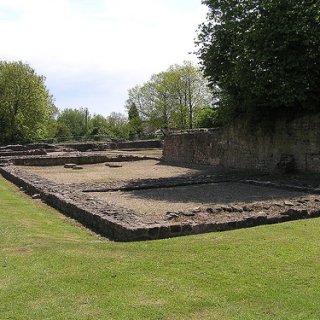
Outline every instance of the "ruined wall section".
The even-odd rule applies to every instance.
[[[257,129],[253,130],[246,121],[237,121],[225,128],[202,130],[193,130],[186,132],[176,133],[168,135],[165,140],[164,145],[163,157],[165,161],[199,164],[218,165],[228,168],[255,170],[270,172],[277,170],[285,171],[294,169],[299,171],[314,172],[320,172],[320,114],[316,115],[308,116],[289,122],[282,120],[276,121],[273,129]]]

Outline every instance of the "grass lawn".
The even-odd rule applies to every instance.
[[[91,234],[76,223],[38,201],[32,200],[19,192],[17,188],[0,178],[0,319],[170,319],[320,319],[320,219],[308,220],[234,231],[176,238],[157,241],[129,243],[115,243]]]

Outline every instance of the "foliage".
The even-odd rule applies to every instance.
[[[129,123],[128,121],[129,131],[129,136],[132,137],[136,136],[141,136],[143,131],[143,126],[142,121],[140,117],[138,109],[135,103],[132,103],[128,108],[128,117]]]
[[[128,120],[125,115],[116,112],[112,112],[107,118],[108,126],[108,133],[111,138],[120,138],[127,139],[129,136],[129,131]]]
[[[320,276],[319,258],[320,254],[319,219],[306,220],[219,233],[214,233],[162,240],[131,243],[118,243],[99,238],[47,206],[26,197],[0,177],[0,245],[1,249],[0,268],[0,311],[2,319],[54,319],[58,320],[71,319],[211,319],[319,319],[320,284],[317,280]]]
[[[149,81],[142,85],[138,85],[128,91],[129,98],[126,106],[128,110],[134,104],[137,108],[142,119],[155,129],[164,128],[173,128],[184,129],[188,127],[191,128],[195,125],[195,113],[202,108],[210,106],[212,101],[212,97],[206,82],[200,70],[190,62],[185,61],[182,65],[173,65],[166,71],[153,75]]]
[[[72,136],[71,130],[67,126],[66,124],[56,121],[54,127],[54,137],[68,137]]]
[[[235,116],[242,113],[254,115],[260,118],[274,117],[279,114],[288,114],[320,110],[320,88],[319,84],[320,76],[320,1],[272,0],[252,0],[248,1],[232,0],[203,0],[209,9],[207,21],[199,27],[198,48],[198,55],[202,63],[204,74],[208,77],[211,88],[215,90],[219,87],[219,102],[224,116],[230,115]]]
[[[214,108],[208,107],[200,110],[199,111],[197,114],[196,121],[196,126],[199,128],[211,128],[216,127],[220,125],[218,117],[218,110]]]
[[[69,132],[71,136],[83,136],[87,134],[88,132],[88,123],[90,120],[90,114],[89,114],[87,109],[85,108],[75,109],[67,108],[60,112],[58,116],[57,121],[60,127],[59,128],[60,130],[63,129],[61,133],[65,133]],[[60,136],[60,132],[59,133]]]
[[[26,142],[41,138],[45,138],[48,134],[47,129],[47,125],[51,120],[56,111],[52,98],[45,86],[45,78],[36,74],[35,70],[28,65],[21,62],[12,62],[0,61],[0,143],[17,142]]]
[[[71,136],[80,137],[100,135],[106,135],[112,138],[128,138],[129,134],[129,128],[127,118],[122,114],[113,112],[107,118],[99,114],[91,116],[86,108],[74,109],[69,108],[61,111],[57,119],[56,133],[56,137],[65,137]]]
[[[90,126],[91,130],[90,135],[96,135],[107,134],[108,132],[108,123],[107,119],[103,116],[99,114],[93,116],[90,121]]]

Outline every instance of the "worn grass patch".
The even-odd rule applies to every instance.
[[[7,319],[289,319],[320,319],[320,241],[319,237],[320,219],[315,219],[220,233],[192,236],[148,242],[126,243],[115,243],[91,234],[76,223],[38,201],[29,199],[0,177],[0,319]]]

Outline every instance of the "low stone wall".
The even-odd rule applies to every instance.
[[[116,241],[127,241],[152,240],[187,235],[252,227],[264,224],[271,224],[300,219],[319,217],[320,213],[318,206],[320,197],[304,197],[300,199],[295,199],[294,202],[274,203],[266,207],[262,202],[257,209],[257,204],[249,204],[245,206],[224,205],[217,208],[203,208],[178,212],[167,212],[167,222],[160,223],[144,224],[133,210],[116,206],[99,200],[78,190],[70,190],[69,186],[58,185],[41,177],[25,172],[21,169],[13,166],[0,167],[0,174],[22,188],[28,193],[41,200],[65,214],[77,220],[95,232]],[[222,213],[228,217],[222,221],[194,223],[188,219],[203,210],[212,215]],[[180,219],[184,217],[184,221],[173,221],[178,218]]]
[[[135,141],[112,141],[104,143],[95,142],[81,143],[72,143],[60,144],[56,145],[43,143],[36,143],[24,145],[14,145],[0,146],[0,152],[21,152],[22,155],[24,151],[25,152],[30,152],[42,149],[48,152],[60,151],[64,150],[85,152],[100,151],[104,151],[118,149],[145,149],[162,148],[163,144],[161,140],[139,140]]]
[[[141,149],[158,148],[162,148],[162,140],[138,140],[136,141],[115,141],[104,143],[79,143],[67,144],[59,145],[60,148],[67,148],[82,152],[93,151],[104,151],[112,149]]]
[[[83,193],[77,192],[70,193],[70,190],[66,190],[61,186],[35,175],[26,174],[12,166],[0,167],[0,173],[8,180],[14,183],[25,190],[29,194],[35,195],[54,208],[60,211],[66,215],[77,220],[95,232],[107,237],[112,240],[119,241],[131,241],[150,240],[173,237],[195,233],[206,232],[217,230],[217,226],[211,226],[203,225],[202,227],[198,226],[194,228],[190,224],[180,225],[175,224],[163,225],[157,224],[146,226],[140,222],[135,220],[135,215],[133,211],[129,209],[117,207],[94,199],[90,197],[86,197]],[[118,214],[126,216],[128,221],[132,220],[130,224],[117,220]]]
[[[139,140],[137,141],[126,141],[117,143],[117,149],[143,149],[162,148],[163,146],[163,142],[160,140]]]
[[[53,166],[64,165],[68,163],[73,163],[79,165],[90,164],[94,164],[106,162],[112,162],[135,161],[153,159],[153,157],[141,156],[125,155],[109,156],[111,155],[95,154],[92,153],[88,154],[78,154],[62,156],[53,156],[55,157],[48,156],[38,157],[34,156],[13,158],[10,160],[12,164],[16,165],[25,166]]]
[[[9,151],[26,151],[37,150],[42,149],[47,151],[54,150],[57,148],[55,145],[44,143],[30,143],[32,144],[20,145],[21,144],[10,145],[0,146],[0,151],[6,150]]]
[[[41,149],[37,149],[21,151],[14,151],[7,149],[2,149],[4,150],[0,150],[0,158],[3,157],[9,157],[22,156],[39,155],[47,155],[47,153],[45,150]]]
[[[29,149],[24,145],[17,144],[15,145],[10,145],[0,146],[0,150],[4,150],[19,151],[25,151]]]
[[[246,122],[238,121],[225,128],[206,130],[197,130],[180,133],[170,134],[165,138],[163,156],[164,161],[187,163],[213,165],[220,165],[226,168],[231,168],[272,172],[276,170],[287,171],[320,172],[320,114],[309,116],[289,122],[281,121],[276,122],[273,130],[268,132],[261,129],[252,130]]]
[[[27,145],[26,144],[26,148],[29,150],[39,149],[43,149],[47,151],[47,152],[54,151],[58,148],[55,145],[46,143],[32,143]]]
[[[59,145],[58,144],[59,148],[69,149],[78,151],[82,152],[93,151],[104,151],[112,149],[116,149],[116,143],[112,142],[107,142],[109,143],[69,143],[67,144]]]

